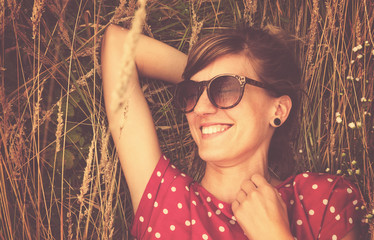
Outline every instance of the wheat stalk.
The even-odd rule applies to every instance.
[[[192,31],[190,40],[189,51],[191,50],[191,49],[198,39],[198,34],[199,34],[201,30],[203,25],[203,21],[197,21],[197,16],[194,8],[194,4],[192,4]]]
[[[32,32],[32,38],[35,39],[36,35],[38,31],[38,29],[37,31],[39,25],[44,7],[44,0],[35,0],[34,2],[32,15],[31,19],[33,27]]]

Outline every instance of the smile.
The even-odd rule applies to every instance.
[[[225,131],[231,127],[231,125],[212,125],[208,126],[205,126],[201,127],[201,131],[203,135],[208,135],[220,133]]]

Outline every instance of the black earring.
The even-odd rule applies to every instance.
[[[282,121],[278,118],[275,118],[274,121],[274,125],[278,126],[276,127],[280,126],[281,122]]]

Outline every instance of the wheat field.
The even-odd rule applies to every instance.
[[[133,215],[129,194],[108,129],[103,100],[100,65],[100,45],[103,34],[107,26],[112,23],[136,30],[162,41],[186,53],[199,38],[218,29],[229,28],[241,20],[256,26],[271,24],[281,27],[298,38],[298,47],[303,73],[304,92],[299,132],[293,144],[295,158],[297,162],[296,171],[326,172],[345,176],[357,184],[363,197],[366,214],[362,221],[368,226],[368,232],[362,232],[362,239],[374,239],[374,117],[374,2],[369,0],[178,0],[73,0],[0,0],[0,188],[0,239],[131,239],[129,232]],[[182,159],[174,163],[198,180],[201,176],[202,165],[194,159],[195,149],[185,118],[171,106],[172,93],[171,86],[153,79],[141,79],[142,88],[150,106],[163,151],[172,159]]]

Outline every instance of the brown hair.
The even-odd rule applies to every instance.
[[[291,144],[293,136],[298,127],[297,118],[300,102],[300,84],[301,76],[298,62],[292,43],[296,43],[296,41],[291,41],[291,38],[281,30],[273,26],[268,26],[265,28],[256,28],[244,26],[240,26],[234,30],[228,30],[210,35],[203,38],[194,45],[189,54],[186,67],[183,74],[183,79],[188,79],[221,56],[232,54],[244,53],[249,59],[261,81],[271,84],[272,87],[275,91],[271,93],[277,96],[288,95],[291,99],[293,105],[288,119],[279,127],[275,131],[270,144],[268,157],[270,167],[280,178],[284,178],[292,174],[294,165],[293,153]]]

